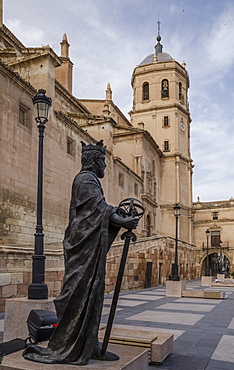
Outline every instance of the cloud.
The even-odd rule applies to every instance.
[[[5,21],[6,24],[9,29],[23,42],[25,46],[39,46],[48,44],[48,39],[44,31],[40,29],[34,27],[30,27],[23,23],[21,20],[17,19],[10,19]]]
[[[208,56],[213,66],[213,68],[225,71],[226,69],[231,67],[234,61],[234,49],[233,45],[234,35],[234,5],[229,3],[225,8],[221,14],[214,23],[208,36],[207,41],[207,50]]]

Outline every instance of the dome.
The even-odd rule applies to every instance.
[[[169,54],[165,52],[162,52],[157,54],[157,61],[160,62],[169,61],[174,59],[169,55]],[[151,54],[147,56],[140,64],[141,65],[145,65],[150,64],[154,62],[154,55],[156,54]]]

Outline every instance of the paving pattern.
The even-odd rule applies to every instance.
[[[200,287],[200,280],[185,283],[187,288],[200,289],[205,289],[225,292],[225,299],[180,298],[166,297],[166,289],[162,286],[143,290],[121,293],[118,305],[118,310],[115,315],[114,326],[120,328],[139,329],[153,331],[172,333],[174,334],[174,347],[172,352],[161,364],[155,365],[150,365],[148,369],[181,370],[234,370],[234,288],[228,287]],[[109,295],[105,297],[102,319],[102,324],[106,324],[108,317],[108,311],[110,307],[112,297]]]
[[[191,298],[180,298],[166,297],[166,291],[165,287],[161,286],[142,290],[121,293],[117,308],[114,322],[114,326],[119,328],[140,329],[148,331],[152,331],[170,333],[174,333],[174,344],[173,351],[161,364],[149,366],[149,370],[157,369],[172,370],[234,370],[234,288],[228,287],[209,287],[209,290],[220,291],[225,291],[225,299],[221,300],[213,299]],[[105,297],[102,318],[102,324],[106,324],[113,296],[109,295]],[[203,289],[200,285],[200,279],[186,283],[186,288]],[[2,339],[4,325],[4,314],[0,314],[0,343]]]

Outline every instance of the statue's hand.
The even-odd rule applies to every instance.
[[[136,228],[138,225],[139,220],[136,216],[135,219],[133,216],[127,217],[125,218],[121,216],[116,213],[114,213],[111,215],[110,222],[116,226],[122,227],[128,229],[136,229]]]
[[[138,225],[139,221],[139,219],[137,218],[133,218],[135,217],[129,216],[131,217],[123,218],[123,222],[122,227],[126,228],[127,229],[136,229]]]

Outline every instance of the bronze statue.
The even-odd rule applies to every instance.
[[[118,360],[118,356],[109,352],[101,355],[101,347],[98,341],[98,332],[103,304],[105,285],[105,273],[106,255],[120,228],[135,229],[138,223],[138,219],[131,216],[125,218],[116,213],[116,208],[106,203],[101,185],[98,178],[104,178],[106,148],[101,141],[94,144],[85,145],[82,141],[82,168],[73,181],[72,192],[69,215],[69,224],[65,232],[65,237],[63,243],[64,250],[65,272],[62,289],[59,296],[54,301],[59,324],[51,336],[47,349],[34,345],[30,346],[23,353],[24,358],[33,361],[44,363],[68,363],[76,365],[86,365],[90,359],[109,361]]]

